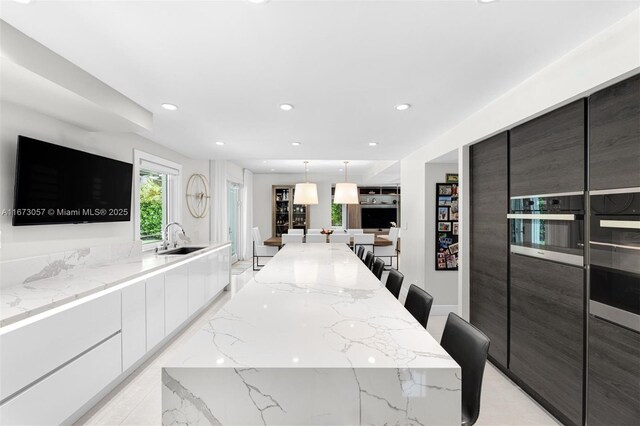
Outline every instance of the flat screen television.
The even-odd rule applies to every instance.
[[[132,164],[49,143],[18,135],[14,199],[14,209],[12,213],[12,222],[13,226],[79,223],[131,221]]]
[[[397,208],[385,208],[361,207],[362,224],[362,228],[369,229],[381,229],[390,228],[391,226],[390,222],[397,222]]]

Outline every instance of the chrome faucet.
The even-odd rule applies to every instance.
[[[169,228],[173,225],[175,225],[179,227],[184,237],[183,239],[188,241],[185,231],[181,224],[177,222],[172,222],[168,224],[165,227],[163,234],[162,249],[164,250],[168,249],[169,245],[169,236],[168,232]],[[175,248],[177,245],[177,241],[173,243]]]

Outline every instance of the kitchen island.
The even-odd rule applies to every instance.
[[[287,244],[233,299],[208,321],[206,326],[192,337],[162,369],[162,405],[164,425],[184,424],[265,425],[344,424],[461,424],[461,393],[460,368],[444,350],[386,289],[345,244]]]

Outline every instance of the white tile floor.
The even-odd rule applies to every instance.
[[[241,274],[232,276],[231,291],[225,292],[196,320],[157,354],[140,367],[136,371],[81,418],[75,425],[159,425],[161,421],[161,366],[172,357],[177,347],[199,330],[210,316],[216,312],[247,282],[253,277],[253,271],[249,269]],[[485,371],[480,416],[476,425],[559,425],[557,421],[491,364],[487,364]],[[427,330],[439,341],[447,317],[442,316],[431,316]],[[401,295],[401,301],[405,296],[404,291]]]

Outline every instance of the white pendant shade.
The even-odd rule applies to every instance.
[[[335,188],[334,201],[335,204],[359,204],[359,196],[358,191],[357,184],[353,183],[337,183]]]
[[[313,205],[318,205],[318,200],[317,185],[314,183],[297,183],[295,187],[294,199],[293,204]]]

